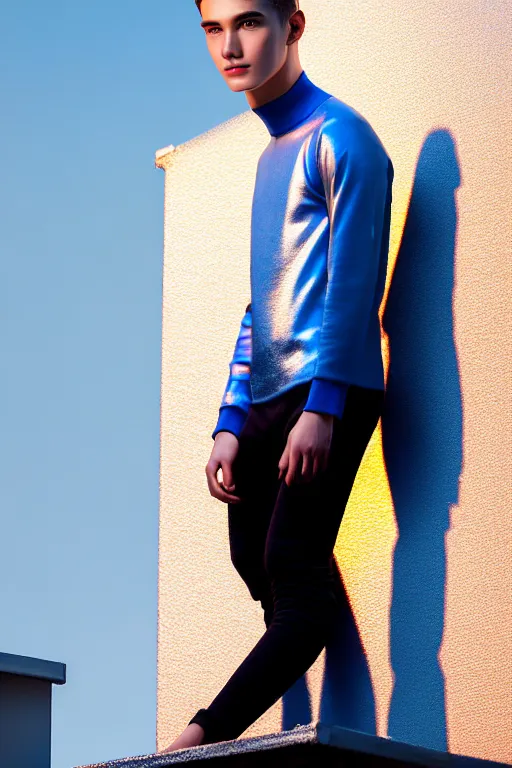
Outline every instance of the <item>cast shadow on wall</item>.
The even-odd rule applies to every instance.
[[[383,316],[383,327],[388,337],[390,359],[382,424],[383,453],[399,532],[392,563],[393,588],[390,609],[390,652],[394,683],[389,712],[387,736],[400,741],[447,751],[445,683],[438,656],[443,634],[445,607],[445,535],[449,525],[449,506],[458,502],[459,478],[462,466],[462,407],[459,373],[454,337],[452,309],[457,218],[455,192],[461,181],[455,143],[449,131],[437,129],[426,137],[418,159],[408,213]],[[322,722],[376,734],[375,700],[367,660],[337,565],[342,605],[338,619],[335,638],[326,648],[319,717]],[[313,720],[307,683],[304,675],[283,695],[283,731]]]

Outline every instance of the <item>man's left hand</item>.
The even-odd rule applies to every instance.
[[[334,416],[326,414],[307,411],[303,411],[297,422],[288,435],[287,443],[279,462],[279,481],[285,474],[284,481],[288,486],[293,482],[307,482],[311,480],[320,472],[324,471],[327,467],[329,452],[332,436]]]

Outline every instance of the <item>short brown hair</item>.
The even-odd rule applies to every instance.
[[[282,26],[284,27],[293,13],[299,9],[299,5],[298,0],[267,0],[268,3],[274,8],[278,15]],[[202,0],[195,0],[195,3],[200,13],[200,8]]]

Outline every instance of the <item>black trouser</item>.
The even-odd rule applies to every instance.
[[[381,414],[384,391],[350,385],[342,419],[334,418],[328,466],[311,480],[294,482],[289,486],[278,478],[278,465],[290,431],[300,417],[308,397],[310,381],[296,386],[267,402],[252,404],[239,439],[239,449],[233,464],[234,493],[244,499],[239,504],[227,504],[231,558],[234,566],[246,584],[253,599],[261,602],[267,629],[209,706],[198,711],[190,721],[200,724],[205,730],[204,744],[237,738],[289,689],[311,666],[326,644],[335,625],[339,592],[335,582],[337,573],[333,552],[344,511],[363,455]]]

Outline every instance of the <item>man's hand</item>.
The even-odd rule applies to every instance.
[[[238,452],[239,444],[238,438],[232,433],[227,431],[219,431],[215,437],[214,445],[208,462],[205,469],[209,489],[212,496],[226,503],[239,503],[243,499],[228,492],[235,490],[235,485],[233,481],[232,464]],[[219,483],[218,476],[218,471],[222,471],[222,479]]]
[[[295,480],[299,482],[309,481],[315,477],[317,473],[326,470],[332,436],[334,416],[307,411],[303,411],[295,425],[289,433],[286,446],[279,462],[279,480],[286,474],[284,481],[288,486]]]

